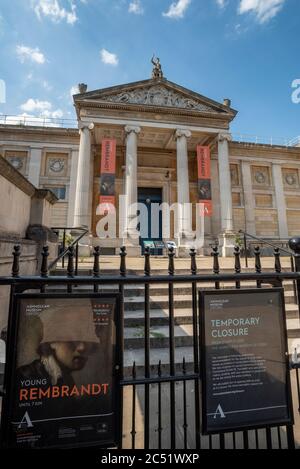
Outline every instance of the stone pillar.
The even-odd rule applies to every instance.
[[[125,193],[127,200],[126,207],[124,207],[124,230],[125,239],[124,241],[127,247],[127,251],[128,255],[136,255],[140,254],[139,240],[136,236],[136,230],[134,226],[132,226],[132,220],[136,218],[137,215],[136,210],[133,204],[137,204],[137,184],[138,186],[137,177],[137,158],[138,138],[141,128],[137,126],[128,126],[125,127],[126,139],[125,186]]]
[[[256,236],[255,213],[255,209],[254,196],[252,188],[252,184],[251,167],[250,163],[243,160],[241,166],[243,189],[244,200],[245,218],[245,231],[250,234]]]
[[[177,149],[177,202],[179,206],[178,229],[179,243],[184,245],[184,238],[190,235],[191,229],[191,220],[189,207],[184,204],[189,204],[190,200],[189,174],[188,163],[188,158],[187,139],[191,137],[191,132],[188,130],[183,130],[179,129],[176,131]]]
[[[77,182],[78,166],[78,162],[79,152],[76,150],[72,150],[71,155],[71,164],[70,181],[68,197],[68,222],[67,222],[69,227],[75,227],[75,219],[74,221],[75,213],[75,208],[76,190]]]
[[[91,188],[90,185],[91,159],[91,140],[90,131],[94,129],[94,124],[84,125],[82,123],[79,131],[80,135],[80,142],[78,160],[77,182],[76,187],[75,208],[74,225],[78,227],[86,227],[91,229],[91,207],[89,207],[89,196]]]
[[[29,169],[28,176],[28,180],[37,188],[39,188],[40,173],[41,169],[42,155],[42,149],[38,148],[32,148],[30,154]]]
[[[276,206],[277,206],[278,222],[279,237],[282,239],[287,239],[288,237],[287,211],[285,198],[284,191],[282,175],[282,169],[280,164],[272,164],[273,185],[275,190]]]
[[[221,233],[219,237],[219,241],[222,257],[232,256],[235,242],[235,236],[233,232],[233,219],[232,196],[229,156],[229,147],[228,143],[231,139],[231,134],[219,134],[218,139],[218,166],[219,170],[220,192],[221,225]]]

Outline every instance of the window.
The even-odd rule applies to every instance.
[[[64,186],[62,187],[45,187],[45,189],[51,190],[56,196],[57,198],[61,200],[65,200],[66,198],[66,187]]]

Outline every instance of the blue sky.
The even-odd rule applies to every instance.
[[[165,77],[170,80],[215,100],[223,102],[223,98],[231,98],[233,107],[240,111],[232,126],[232,131],[256,135],[293,138],[300,134],[300,104],[292,102],[292,84],[296,79],[300,80],[299,48],[300,40],[300,0],[16,0],[0,0],[0,78],[6,82],[6,103],[0,103],[0,113],[17,115],[22,114],[51,117],[75,118],[70,91],[80,82],[87,83],[89,90],[150,78],[152,67],[150,61],[154,52],[160,58]]]

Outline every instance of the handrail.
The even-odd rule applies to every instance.
[[[55,231],[63,229],[64,230],[63,241],[63,250],[57,257],[54,261],[52,261],[48,267],[49,272],[59,260],[64,258],[67,254],[68,253],[70,248],[75,246],[75,244],[77,248],[76,251],[76,272],[78,268],[78,245],[79,241],[90,231],[88,229],[80,227],[76,228],[72,227],[73,228],[67,227],[55,227],[51,230]],[[65,247],[65,235],[67,230],[80,231],[84,230],[83,231],[66,249]]]
[[[243,234],[245,236],[249,237],[258,241],[263,244],[266,244],[272,247],[274,248],[272,249],[278,249],[283,252],[289,255],[289,256],[293,256],[293,253],[290,251],[284,248],[280,247],[275,244],[265,240],[265,239],[260,238],[250,234],[242,230],[239,230],[239,233]]]

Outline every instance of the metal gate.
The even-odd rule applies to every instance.
[[[122,354],[127,353],[127,362],[122,364],[120,372],[120,385],[122,390],[123,408],[122,442],[120,446],[124,448],[163,449],[178,449],[245,448],[294,448],[298,446],[299,378],[297,364],[289,369],[292,385],[292,396],[296,423],[278,427],[271,426],[228,433],[222,432],[217,435],[203,435],[201,416],[201,367],[198,292],[208,288],[218,290],[230,287],[242,291],[247,282],[258,288],[269,288],[280,287],[287,282],[295,283],[297,295],[296,302],[299,319],[300,273],[283,271],[280,259],[280,249],[276,248],[274,252],[274,270],[264,271],[261,264],[260,248],[255,248],[255,269],[242,273],[240,248],[236,247],[234,251],[234,265],[231,273],[220,273],[218,246],[212,249],[212,274],[200,273],[201,265],[196,266],[196,252],[191,248],[190,255],[190,273],[176,274],[175,267],[175,251],[171,248],[168,253],[168,273],[164,275],[151,275],[151,258],[148,248],[144,252],[144,275],[128,275],[126,267],[126,250],[123,246],[120,251],[120,269],[118,275],[105,275],[100,268],[100,247],[94,249],[94,263],[91,275],[85,276],[75,275],[74,262],[74,248],[70,247],[68,253],[68,263],[65,276],[54,276],[49,274],[47,265],[48,247],[43,248],[41,272],[40,276],[22,277],[19,273],[20,248],[16,246],[13,255],[12,277],[0,278],[0,285],[10,286],[12,299],[15,293],[31,291],[51,294],[57,289],[71,298],[73,294],[83,289],[85,293],[116,292],[120,294],[121,301],[119,318],[121,331],[118,347]],[[124,306],[129,288],[139,288],[143,309],[139,339],[143,344],[143,359],[129,361],[134,354],[134,349],[124,350],[124,325],[127,318],[124,314]],[[192,344],[186,357],[176,343],[176,328],[180,326],[180,319],[176,314],[176,303],[174,290],[188,286],[192,306],[190,312],[190,339]],[[156,340],[151,331],[152,325],[160,319],[151,314],[151,291],[158,291],[165,288],[168,297],[167,311],[164,320],[169,332],[164,338],[165,350],[157,352],[154,345]],[[14,326],[14,306],[11,301],[9,325],[7,339],[8,345]],[[294,243],[296,267],[300,271],[300,243]],[[7,379],[2,393],[5,399]]]

